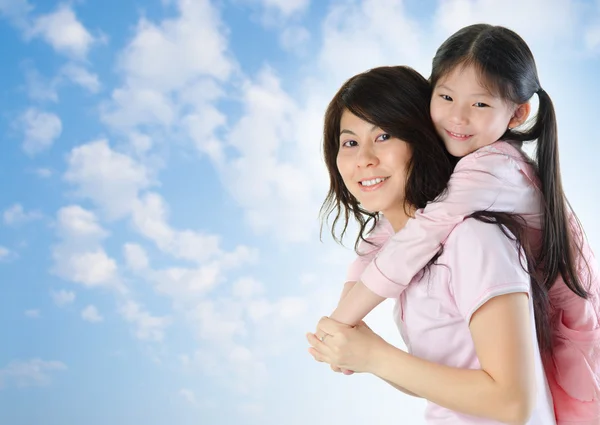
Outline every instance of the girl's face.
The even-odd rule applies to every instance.
[[[389,219],[396,216],[404,211],[404,198],[408,163],[411,157],[410,145],[402,140],[392,137],[376,126],[358,117],[346,110],[341,117],[340,126],[340,145],[337,157],[337,166],[346,187],[358,201],[362,207],[371,212],[381,212]]]
[[[496,141],[504,134],[508,127],[513,127],[521,124],[524,120],[520,120],[524,111],[520,109],[525,105],[518,106],[511,104],[492,94],[480,84],[480,77],[473,66],[457,66],[446,77],[441,79],[434,88],[430,106],[431,116],[436,129],[450,154],[457,157],[462,157]]]

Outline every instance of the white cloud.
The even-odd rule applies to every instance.
[[[70,63],[61,68],[60,74],[64,76],[74,83],[80,86],[88,91],[92,93],[97,93],[100,89],[100,83],[97,75],[92,73],[86,69],[82,66],[74,63]]]
[[[264,12],[263,20],[268,24],[271,24],[277,18],[281,19],[282,18],[288,19],[297,17],[307,10],[310,4],[310,0],[243,0],[244,2],[254,4],[261,6]]]
[[[236,336],[243,336],[247,334],[247,328],[243,316],[242,304],[230,299],[220,299],[216,301],[210,300],[205,300],[198,303],[195,308],[189,312],[188,316],[199,328],[198,334],[200,339],[228,346]]]
[[[105,286],[123,290],[119,278],[116,261],[105,252],[100,243],[108,234],[99,224],[96,217],[92,212],[74,204],[60,209],[57,213],[56,230],[61,239],[59,243],[52,248],[52,255],[54,262],[52,272],[62,278],[89,287]]]
[[[135,336],[141,340],[156,342],[161,342],[164,337],[165,330],[171,323],[171,319],[166,316],[153,316],[145,310],[136,301],[129,300],[120,307],[119,311],[126,320],[135,326]]]
[[[310,32],[305,28],[301,26],[287,26],[282,32],[280,36],[280,44],[285,50],[292,51],[304,52],[305,47],[310,38]]]
[[[30,66],[27,66],[25,70],[25,76],[27,93],[30,99],[43,102],[47,101],[58,102],[58,87],[59,79],[48,79],[41,75],[37,70]]]
[[[27,25],[27,17],[32,9],[32,7],[27,0],[0,0],[0,14],[5,16],[12,21],[14,25],[20,28],[25,28]]]
[[[24,128],[24,135],[23,150],[30,155],[35,155],[49,148],[62,133],[62,123],[59,117],[55,114],[41,111],[35,108],[29,108],[21,117],[21,121]]]
[[[53,175],[53,171],[51,169],[47,168],[39,168],[33,171],[41,178],[48,178],[52,176]]]
[[[216,130],[225,125],[226,121],[226,117],[214,107],[207,104],[196,106],[195,111],[188,114],[182,119],[182,124],[184,128],[200,153],[206,154],[215,164],[222,164],[224,160],[223,146],[214,134]]]
[[[202,262],[209,259],[219,252],[219,237],[215,235],[205,235],[189,230],[178,231],[171,228],[167,220],[168,213],[166,204],[161,196],[156,193],[148,193],[134,203],[132,220],[136,228],[140,233],[156,243],[160,250],[169,253],[176,257],[198,262]]]
[[[85,252],[72,252],[69,248],[65,249],[61,246],[53,248],[53,258],[55,262],[55,266],[52,271],[60,277],[69,281],[82,284],[87,287],[108,286],[116,285],[117,275],[117,266],[114,260],[108,256],[104,250],[100,248]]]
[[[194,392],[188,389],[184,389],[179,390],[179,395],[185,400],[189,403],[195,406],[198,405],[198,401]]]
[[[585,43],[587,48],[592,51],[598,49],[600,46],[600,25],[589,27],[585,33]]]
[[[60,209],[57,214],[57,229],[61,237],[66,240],[90,240],[95,241],[104,239],[108,234],[100,225],[98,220],[94,213],[85,209],[78,205],[70,205]]]
[[[24,315],[29,318],[33,319],[37,319],[41,317],[41,313],[40,310],[36,309],[29,309],[24,312]]]
[[[242,415],[247,416],[257,416],[263,414],[265,409],[264,405],[260,403],[252,402],[245,402],[238,405],[238,410]]]
[[[36,211],[25,212],[21,204],[15,204],[10,207],[3,212],[3,217],[5,224],[10,225],[17,225],[21,224],[41,218],[42,214]]]
[[[230,252],[221,251],[219,236],[188,229],[174,229],[168,222],[168,207],[160,194],[145,191],[150,184],[149,172],[145,167],[129,156],[112,150],[105,141],[91,143],[75,148],[68,157],[68,168],[64,178],[75,186],[75,194],[90,200],[110,219],[130,218],[134,230],[150,240],[163,252],[175,258],[192,262],[199,266],[190,268],[174,267],[159,271],[149,270],[147,256],[140,246],[127,245],[123,248],[126,262],[129,268],[155,283],[157,290],[171,297],[177,302],[189,303],[188,299],[195,300],[221,282],[225,271],[258,260],[258,252],[254,249],[240,245]],[[56,269],[65,276],[88,285],[97,284],[107,284],[118,279],[116,263],[104,253],[97,243],[78,250],[67,249],[68,255],[58,256],[63,252],[58,248],[54,252],[57,264],[63,264]],[[86,212],[82,227],[96,223],[95,218],[91,212]],[[104,237],[103,231],[96,226],[94,234],[95,240]],[[96,262],[94,267],[90,264],[92,259]],[[80,234],[75,240],[82,239]],[[85,270],[88,275],[81,275]]]
[[[542,40],[547,42],[547,34],[552,33],[555,40],[562,39],[567,39],[573,36],[576,28],[578,18],[576,4],[569,0],[530,0],[525,2],[518,0],[507,0],[502,3],[502,7],[498,7],[498,3],[491,0],[450,0],[441,2],[436,12],[434,26],[436,28],[441,29],[439,43],[452,33],[465,26],[479,22],[505,26],[515,31],[529,42]]]
[[[106,215],[110,219],[119,219],[130,213],[138,196],[139,191],[151,185],[148,169],[128,156],[111,149],[106,140],[98,140],[74,148],[68,156],[68,168],[64,176],[65,180],[77,187],[76,193],[82,198],[92,200]]]
[[[81,311],[81,315],[82,319],[91,323],[98,323],[103,321],[104,319],[102,315],[101,316],[97,309],[94,305],[88,305]]]
[[[143,270],[148,267],[149,263],[147,255],[145,251],[140,245],[131,243],[124,244],[123,250],[127,266],[131,269],[135,271]]]
[[[216,95],[220,97],[220,90],[196,90],[195,87],[207,88],[214,81],[226,81],[234,70],[234,64],[226,53],[227,42],[218,13],[208,0],[178,0],[177,4],[180,14],[175,19],[166,19],[157,24],[144,19],[139,22],[134,37],[121,54],[119,67],[125,77],[123,86],[113,91],[110,101],[103,106],[103,120],[113,127],[126,131],[131,131],[142,125],[153,127],[158,125],[171,129],[178,121],[180,110],[185,104],[204,105]],[[204,107],[220,121],[223,117],[210,108]],[[191,97],[186,94],[191,91],[199,95]]]
[[[70,62],[60,68],[56,75],[50,78],[44,76],[38,71],[27,61],[24,66],[24,70],[27,94],[30,99],[41,102],[58,102],[59,98],[59,89],[67,83],[74,84],[93,94],[97,93],[101,87],[98,75],[91,72],[82,65],[74,62]]]
[[[67,366],[63,363],[58,361],[46,361],[39,359],[33,359],[28,361],[20,360],[11,361],[5,368],[0,369],[0,388],[7,386],[7,383],[11,381],[18,387],[36,387],[49,385],[51,381],[50,373],[67,370]]]
[[[132,147],[134,152],[140,157],[152,148],[153,144],[152,138],[145,134],[136,131],[132,131],[129,135],[129,139],[131,147]]]
[[[94,38],[77,18],[70,6],[65,4],[60,4],[55,11],[48,14],[39,16],[34,18],[26,33],[29,38],[40,36],[58,52],[76,58],[85,58],[92,43],[95,41]]]
[[[261,283],[254,279],[249,277],[238,279],[234,284],[232,291],[232,296],[243,299],[248,299],[252,298],[257,295],[261,295],[265,292],[265,288]]]
[[[57,306],[62,307],[72,303],[75,301],[76,297],[75,293],[71,291],[61,290],[57,292],[51,290],[51,295],[54,302]]]
[[[157,292],[170,296],[175,302],[189,304],[202,297],[215,287],[219,283],[222,278],[222,269],[218,263],[213,262],[194,269],[188,268],[174,267],[153,271],[148,277],[154,284]]]
[[[301,121],[304,117],[298,106],[281,87],[279,80],[269,68],[260,73],[256,82],[247,82],[243,88],[242,97],[244,114],[225,137],[226,143],[237,150],[237,156],[219,169],[226,187],[245,211],[246,221],[258,234],[268,232],[283,241],[305,241],[311,238],[311,232],[316,229],[315,213],[318,209],[319,201],[312,182],[324,173],[312,173],[311,162],[305,163],[306,151],[316,154],[312,161],[319,162],[318,143],[306,142],[319,139],[318,132],[311,138],[311,122]]]
[[[221,31],[221,23],[217,12],[208,0],[179,0],[177,3],[180,14],[177,18],[165,20],[157,25],[142,18],[138,24],[136,34],[123,53],[120,62],[122,70],[126,73],[128,81],[134,85],[139,84],[148,87],[153,87],[164,92],[183,88],[203,74],[219,80],[227,78],[233,68],[230,60],[225,54],[227,43]]]
[[[9,258],[12,254],[11,250],[5,247],[0,245],[0,261],[4,261],[9,259]]]

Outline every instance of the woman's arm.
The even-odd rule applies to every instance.
[[[536,394],[532,340],[527,293],[513,293],[493,298],[477,310],[471,320],[470,329],[481,366],[479,370],[460,369],[434,363],[415,357],[388,344],[382,345],[373,354],[368,371],[379,377],[443,407],[470,415],[488,418],[511,424],[523,424],[527,422],[535,402]]]
[[[410,396],[416,397],[419,398],[423,398],[416,394],[411,392],[404,388],[388,380],[384,379],[383,378],[384,381],[396,389]]]

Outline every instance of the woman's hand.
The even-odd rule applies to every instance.
[[[317,361],[326,363],[339,368],[359,372],[370,372],[374,356],[378,351],[388,345],[383,339],[376,334],[363,322],[355,327],[345,325],[324,316],[318,323],[318,333],[326,335],[321,342],[314,334],[308,333],[306,338],[311,345],[309,352]]]

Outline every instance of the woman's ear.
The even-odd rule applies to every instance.
[[[524,123],[528,118],[531,111],[531,106],[529,102],[525,103],[517,106],[510,121],[509,120],[508,128],[510,129],[518,127]]]

